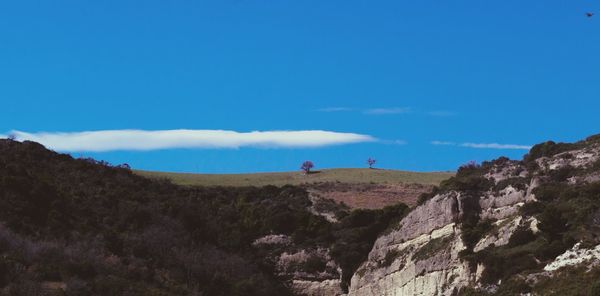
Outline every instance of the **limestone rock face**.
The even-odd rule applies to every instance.
[[[401,221],[399,229],[379,238],[369,256],[369,260],[361,266],[352,279],[349,295],[450,295],[455,287],[470,282],[472,276],[468,271],[468,266],[458,258],[458,253],[464,248],[460,235],[460,230],[456,226],[456,220],[460,214],[460,195],[454,192],[436,196],[417,208]]]
[[[479,191],[447,191],[437,195],[423,204],[418,206],[401,221],[395,229],[379,237],[372,248],[367,261],[362,264],[352,278],[348,296],[366,296],[455,295],[462,287],[469,286],[492,290],[496,285],[483,285],[480,280],[485,270],[485,265],[472,266],[460,258],[459,253],[467,248],[461,238],[463,218],[468,217],[476,211],[480,220],[490,220],[492,226],[473,247],[472,251],[476,253],[490,247],[496,247],[508,244],[512,235],[519,229],[528,229],[538,234],[538,219],[521,216],[520,208],[527,203],[537,201],[534,189],[547,182],[552,171],[564,169],[568,170],[577,169],[579,173],[566,180],[570,185],[600,181],[600,172],[588,169],[597,165],[600,158],[600,144],[592,144],[587,147],[536,159],[537,166],[533,172],[528,172],[525,163],[501,159],[486,167],[487,171],[483,175],[484,181],[492,184],[489,189],[476,189]],[[550,274],[560,267],[600,261],[600,245],[589,249],[584,249],[577,244],[544,268],[543,274]],[[592,222],[600,226],[600,209],[592,217]]]
[[[546,265],[544,268],[545,271],[554,271],[560,268],[568,266],[578,265],[584,263],[593,264],[600,260],[600,244],[594,247],[589,249],[581,248],[581,243],[576,243],[572,248],[556,258],[554,261]]]
[[[468,263],[460,259],[459,252],[465,249],[461,236],[460,221],[466,213],[468,203],[475,199],[480,208],[479,218],[495,220],[495,232],[485,235],[473,250],[479,251],[492,244],[506,244],[516,228],[529,226],[533,220],[524,221],[518,214],[519,208],[530,199],[529,183],[519,189],[511,185],[496,190],[492,189],[477,196],[466,192],[452,191],[437,195],[425,203],[417,207],[401,221],[395,230],[378,238],[366,262],[360,267],[351,280],[349,295],[371,296],[390,295],[451,295],[463,286],[476,285],[484,266],[470,268]],[[525,168],[518,162],[508,161],[503,164],[492,168],[484,177],[495,184],[505,180],[524,177]]]

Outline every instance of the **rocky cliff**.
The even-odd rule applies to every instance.
[[[598,215],[600,163],[600,145],[596,136],[573,144],[558,144],[550,142],[535,146],[523,161],[514,161],[503,158],[480,165],[471,164],[460,167],[457,176],[443,183],[429,199],[414,209],[395,228],[378,238],[367,259],[352,277],[349,295],[461,295],[465,293],[511,295],[541,291],[542,279],[552,277],[552,271],[561,267],[585,264],[592,267],[599,262],[598,253],[597,225],[591,220],[594,212]],[[569,194],[581,196],[579,202],[586,202],[585,213],[580,213],[582,205],[572,203],[575,197],[562,197]],[[578,241],[585,241],[589,248],[585,249],[579,244],[572,246]],[[522,290],[513,290],[516,285]],[[552,219],[562,221],[555,224]],[[513,266],[506,262],[515,261]],[[535,194],[544,195],[540,199]],[[555,217],[547,217],[553,212]]]

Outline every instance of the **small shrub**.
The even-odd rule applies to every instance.
[[[555,170],[550,170],[549,175],[552,181],[557,182],[562,182],[566,181],[569,177],[576,175],[577,169],[569,165],[565,166]]]
[[[543,184],[536,188],[532,191],[536,198],[537,199],[541,201],[546,201],[544,202],[552,201],[559,198],[565,186],[560,184],[549,183],[547,184]]]
[[[434,239],[432,239],[420,248],[413,254],[412,259],[418,261],[425,260],[446,249],[454,238],[452,234],[451,236],[442,237]]]
[[[396,249],[392,249],[387,252],[381,264],[382,267],[387,267],[391,265],[401,254],[401,252],[400,251]]]
[[[538,227],[546,237],[550,240],[556,240],[561,238],[563,233],[568,230],[567,223],[567,219],[563,218],[562,213],[559,209],[554,206],[547,206],[542,213],[538,216],[539,222]]]
[[[520,227],[516,229],[516,230],[511,236],[509,239],[508,245],[509,247],[513,247],[523,245],[533,241],[536,239],[535,234],[528,228],[524,227]]]
[[[467,249],[472,250],[482,237],[485,233],[492,229],[492,221],[488,220],[484,220],[482,221],[478,221],[475,225],[469,224],[463,224],[463,228],[462,232],[461,237]]]
[[[528,202],[523,205],[519,210],[521,215],[530,217],[536,215],[544,211],[545,206],[543,203],[539,202]]]
[[[311,273],[321,272],[325,270],[327,264],[324,259],[318,256],[311,256],[303,263],[302,268],[302,270]]]
[[[514,178],[510,178],[499,181],[494,187],[494,191],[498,192],[504,189],[509,186],[509,185],[518,190],[522,191],[526,189],[529,182],[529,178],[519,177],[512,177]]]

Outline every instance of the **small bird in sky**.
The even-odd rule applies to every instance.
[[[589,18],[595,15],[593,14],[595,13],[589,12],[588,12],[587,11],[586,16]]]

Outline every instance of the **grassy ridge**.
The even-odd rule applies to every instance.
[[[245,174],[207,174],[177,173],[142,171],[134,171],[138,174],[149,177],[167,178],[180,185],[227,186],[258,186],[271,185],[282,186],[287,184],[296,185],[304,183],[323,182],[362,183],[385,183],[389,184],[412,183],[431,185],[437,185],[442,181],[451,177],[455,173],[447,172],[414,172],[393,170],[375,169],[349,168],[343,168],[339,169],[326,169],[305,175],[300,172],[255,173]]]

